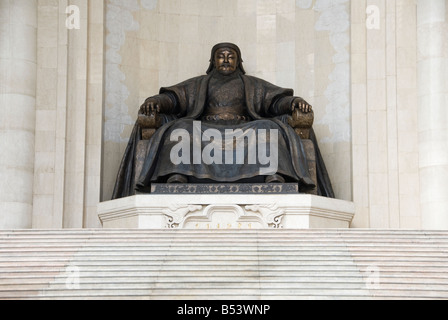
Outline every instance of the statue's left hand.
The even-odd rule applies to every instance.
[[[295,98],[292,104],[292,112],[293,112],[297,109],[304,113],[308,113],[312,112],[312,106],[303,99],[301,98]]]

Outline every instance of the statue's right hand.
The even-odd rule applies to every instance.
[[[153,98],[148,98],[140,108],[140,109],[139,113],[148,116],[155,113],[160,113],[160,106],[158,100]]]

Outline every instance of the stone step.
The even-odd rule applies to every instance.
[[[134,278],[120,278],[110,279],[82,278],[79,284],[79,288],[100,289],[112,288],[129,289],[134,288],[138,289],[151,288],[182,288],[186,289],[191,288],[256,288],[304,289],[315,288],[327,288],[331,289],[338,288],[354,288],[363,289],[367,288],[366,282],[362,279],[350,279],[348,282],[343,279],[336,279],[332,278],[312,281],[311,279],[305,279],[301,280],[295,279],[273,278],[269,280],[264,278],[260,279],[255,277],[251,278],[235,279],[222,278],[221,280],[215,278],[197,279],[193,281],[190,279],[182,278],[175,281],[171,278],[159,278],[155,277],[138,279]],[[401,283],[396,281],[385,281],[378,284],[376,288],[370,290],[436,290],[447,293],[446,283],[425,282]],[[46,287],[47,283],[36,281],[32,283],[6,283],[0,285],[0,292],[15,290],[20,291],[39,290]],[[62,278],[51,284],[50,288],[54,290],[60,290],[67,289],[66,279]]]
[[[55,243],[38,243],[34,242],[17,244],[11,242],[0,245],[0,252],[4,252],[18,250],[23,250],[30,251],[30,249],[37,249],[41,250],[57,248],[58,249],[76,249],[81,247],[95,249],[107,250],[109,247],[115,250],[120,249],[125,250],[129,248],[134,248],[135,250],[144,249],[155,249],[178,248],[180,249],[185,248],[197,251],[204,248],[212,250],[221,249],[248,248],[258,248],[266,250],[282,247],[286,250],[313,249],[328,250],[330,249],[339,250],[347,247],[356,252],[357,251],[369,250],[369,252],[382,251],[408,251],[412,252],[419,251],[439,251],[439,249],[448,249],[448,239],[446,243],[426,243],[395,244],[388,242],[374,244],[370,243],[339,243],[334,241],[327,243],[315,241],[316,242],[309,241],[289,243],[281,242],[259,242],[231,243],[207,241],[208,242],[172,242],[166,243],[155,241],[147,243],[141,242],[129,242],[117,244],[113,242],[93,243],[63,243],[59,242]]]
[[[340,241],[354,241],[363,239],[381,241],[384,239],[388,239],[399,242],[410,242],[418,240],[429,241],[442,241],[447,240],[448,234],[437,236],[428,236],[424,234],[408,234],[398,235],[392,234],[376,235],[342,234],[324,235],[314,234],[310,235],[304,234],[291,234],[280,231],[276,235],[268,234],[251,234],[231,233],[225,234],[199,233],[195,235],[191,234],[186,234],[168,233],[162,234],[152,233],[136,235],[116,234],[102,234],[98,235],[82,234],[77,235],[63,234],[44,235],[26,234],[12,234],[4,235],[0,234],[0,241],[33,241],[37,240],[44,241],[54,241],[55,237],[62,239],[77,241],[90,240],[100,240],[115,239],[120,240],[124,239],[135,240],[158,240],[162,241],[175,240],[181,241],[190,239],[197,241],[209,239],[223,239],[229,241],[232,239],[246,239],[250,240],[255,238],[274,241],[278,240],[285,241],[308,240],[312,240],[316,239],[325,241],[336,239]]]
[[[91,282],[82,281],[79,285],[80,290],[87,288],[90,290],[103,290],[108,289],[119,290],[146,289],[150,290],[157,289],[177,289],[181,290],[194,289],[256,289],[292,289],[296,290],[303,289],[360,289],[365,287],[365,283],[361,281],[359,282],[297,282],[265,281],[261,282],[257,279],[255,280],[233,281],[228,279],[224,281],[215,281],[211,282],[205,281],[165,282],[155,278],[151,281],[147,279],[139,282],[118,282],[118,281],[99,283],[95,281]],[[21,286],[13,285],[4,285],[0,286],[0,292],[12,291],[22,291],[41,290],[43,285],[37,284],[22,284]],[[68,285],[64,282],[60,283],[53,283],[47,290],[66,290]],[[395,287],[400,287],[398,283]],[[428,285],[424,284],[422,286],[426,287]],[[405,289],[409,286],[405,285]]]
[[[79,259],[68,261],[34,261],[12,262],[0,262],[0,268],[7,268],[16,266],[20,263],[21,267],[36,267],[38,266],[47,267],[72,264],[79,267],[100,266],[105,264],[117,266],[124,266],[128,265],[137,266],[156,266],[179,265],[181,264],[194,266],[195,265],[201,266],[210,265],[220,266],[223,265],[249,265],[253,266],[264,265],[270,266],[285,265],[299,265],[303,266],[310,265],[332,266],[336,264],[341,265],[353,265],[353,262],[349,260],[328,260],[320,259],[322,260],[310,259],[311,260],[293,259],[289,260],[285,259],[237,259],[233,258],[225,259],[217,259],[213,258],[200,260],[198,259],[144,259],[100,259],[90,260]]]
[[[280,250],[285,253],[292,252],[330,252],[341,251],[349,249],[351,253],[360,253],[364,252],[373,253],[377,252],[404,253],[416,254],[420,253],[424,254],[435,253],[443,256],[448,251],[448,247],[435,246],[417,247],[402,247],[392,246],[384,247],[376,246],[373,248],[365,247],[361,248],[357,247],[352,247],[348,245],[344,246],[319,246],[315,245],[301,246],[284,246],[280,245],[276,246],[206,246],[196,245],[190,248],[187,244],[183,245],[161,246],[152,246],[134,245],[130,244],[126,246],[113,246],[105,244],[99,245],[81,246],[77,245],[41,246],[34,245],[17,247],[0,248],[0,256],[9,254],[24,253],[38,253],[71,252],[75,252],[82,248],[84,251],[109,253],[112,252],[128,252],[132,249],[132,252],[146,252],[150,251],[155,252],[165,252],[173,250],[187,252],[199,252],[242,251],[275,252]]]
[[[433,293],[414,291],[414,295],[409,295],[408,291],[400,292],[401,291],[389,292],[388,294],[378,293],[373,294],[356,291],[339,291],[323,292],[321,289],[316,292],[309,291],[305,292],[272,292],[264,290],[258,294],[248,293],[245,295],[232,292],[226,294],[225,292],[211,293],[207,294],[206,292],[200,293],[179,292],[175,293],[171,292],[143,291],[140,292],[133,290],[127,292],[109,291],[106,290],[102,292],[78,292],[74,294],[68,294],[61,292],[48,292],[44,295],[39,295],[39,292],[25,292],[19,295],[13,292],[2,298],[4,300],[36,300],[37,298],[41,300],[110,300],[200,300],[204,301],[211,300],[243,301],[248,300],[280,300],[284,301],[289,300],[376,300],[445,300],[448,298]]]
[[[283,277],[278,275],[278,270],[248,270],[234,269],[230,270],[216,269],[203,269],[195,271],[170,269],[139,269],[107,268],[103,267],[101,271],[93,269],[83,269],[80,276],[118,276],[132,274],[136,276],[143,275],[148,276],[157,274],[161,277],[179,277],[179,274],[192,276],[196,278],[217,276],[230,277],[244,276],[245,277]],[[367,271],[358,269],[346,269],[342,268],[334,269],[328,269],[321,268],[317,270],[313,268],[303,269],[297,270],[286,270],[289,272],[284,272],[284,276],[297,277],[333,277],[335,278],[347,276],[352,277],[363,277],[367,278],[370,274]],[[381,269],[380,279],[391,277],[400,277],[405,279],[414,278],[430,279],[442,277],[446,275],[446,271],[440,270],[402,270],[400,268],[393,270],[387,270]],[[52,269],[47,268],[40,270],[30,270],[14,271],[2,273],[2,277],[7,278],[15,278],[42,277],[55,279],[59,275],[66,277],[68,276],[67,268],[59,269],[58,268]]]
[[[278,234],[279,232],[296,234],[298,231],[301,234],[369,234],[425,234],[429,235],[448,234],[448,230],[431,230],[393,229],[296,229],[276,229],[274,234]],[[130,230],[125,228],[119,229],[75,229],[61,229],[57,230],[51,229],[23,229],[1,230],[0,234],[48,234],[52,235],[65,234],[63,235],[72,234],[128,234]],[[272,234],[272,229],[250,229],[240,230],[236,229],[224,230],[206,230],[202,229],[198,230],[184,229],[157,229],[153,230],[137,229],[132,229],[134,235],[137,234],[145,234],[149,233],[153,234],[160,233],[171,233],[182,234],[186,233],[190,234],[203,233],[211,233],[216,234],[223,233],[227,234],[232,232],[234,233],[251,234],[255,233],[260,234]]]
[[[281,277],[277,276],[266,277],[233,275],[232,277],[220,275],[205,275],[201,276],[194,274],[194,280],[198,283],[210,283],[232,281],[240,283],[247,282],[265,282],[292,283],[290,282],[301,283],[305,282],[314,283],[358,283],[365,284],[363,277],[357,277],[347,275],[335,277],[334,275],[310,276],[299,276],[295,277],[285,276]],[[94,283],[98,284],[103,283],[138,283],[158,281],[161,283],[182,283],[191,282],[191,276],[160,276],[155,272],[151,275],[144,276],[131,274],[125,276],[121,275],[112,275],[106,276],[100,273],[89,273],[89,275],[82,275],[80,279],[81,284],[86,285],[90,283]],[[33,284],[34,285],[48,285],[49,277],[31,277],[12,277],[0,279],[0,288],[5,288],[5,286],[17,286],[21,288],[25,285]],[[58,276],[52,279],[56,283],[65,283],[68,277],[64,276]],[[438,279],[434,278],[434,282],[441,281]]]
[[[382,237],[373,239],[360,237],[352,238],[345,238],[341,237],[335,238],[282,238],[274,238],[256,237],[244,238],[236,236],[231,236],[225,239],[218,237],[212,238],[209,236],[201,238],[181,237],[174,239],[170,237],[164,238],[159,237],[127,238],[109,238],[99,239],[95,238],[75,239],[71,238],[67,239],[62,238],[58,239],[27,238],[14,238],[0,239],[0,246],[19,245],[61,245],[61,239],[66,246],[72,245],[95,244],[101,245],[106,243],[111,244],[118,244],[125,247],[127,243],[133,244],[150,245],[157,243],[158,245],[183,244],[213,244],[226,243],[230,245],[277,245],[281,244],[290,245],[300,245],[314,243],[320,246],[324,246],[333,244],[338,245],[350,244],[354,246],[358,245],[362,247],[371,247],[378,244],[384,246],[421,246],[436,245],[447,246],[448,237],[445,239],[431,239],[425,238],[417,239],[413,237],[409,239],[402,239]]]
[[[0,299],[190,299],[299,299],[448,299],[448,231],[376,230],[143,230],[122,230],[26,230],[0,231]],[[80,286],[77,290],[68,289],[66,281],[73,274],[68,271],[72,267],[77,267]],[[373,288],[369,285],[372,274],[372,267],[379,279]]]
[[[120,260],[88,261],[72,260],[70,265],[82,268],[86,268],[105,265],[118,268],[123,267],[142,268],[175,268],[176,266],[194,268],[204,268],[208,266],[215,268],[225,268],[242,266],[260,269],[285,267],[291,269],[295,267],[299,268],[312,267],[314,266],[324,268],[337,267],[356,267],[361,269],[376,266],[380,271],[383,269],[402,268],[403,271],[408,270],[418,270],[422,271],[429,270],[448,270],[447,264],[439,262],[393,261],[367,261],[357,262],[355,266],[353,262],[348,260],[329,261],[303,260],[298,259],[289,261],[267,260],[217,260],[211,259],[202,261],[188,260],[184,261],[168,260],[163,260],[159,261],[153,260],[146,261],[136,260],[120,261]],[[17,271],[24,270],[39,270],[47,268],[53,268],[51,269],[66,267],[69,263],[64,261],[60,262],[24,262],[19,264],[6,262],[0,263],[0,272],[7,272],[13,270]]]
[[[317,231],[308,234],[305,230],[276,230],[276,234],[270,231],[256,230],[258,231],[244,230],[239,231],[231,230],[211,230],[207,231],[201,230],[179,231],[173,231],[167,229],[167,231],[147,230],[146,232],[138,231],[129,235],[129,230],[118,233],[105,232],[102,230],[94,231],[91,233],[81,231],[77,233],[50,231],[47,233],[35,233],[25,231],[21,233],[16,232],[4,233],[0,233],[0,240],[15,239],[31,240],[34,239],[51,239],[55,236],[66,239],[76,239],[80,240],[85,239],[105,239],[109,238],[116,239],[143,239],[147,238],[151,239],[155,238],[162,239],[204,239],[209,238],[220,239],[229,239],[229,237],[243,239],[250,239],[255,237],[274,240],[279,239],[285,240],[304,239],[341,239],[345,240],[368,239],[375,239],[380,240],[385,238],[394,239],[398,241],[409,241],[422,239],[430,241],[433,240],[446,240],[448,237],[448,232],[438,234],[434,233],[416,232],[417,233],[408,232],[398,233],[394,232],[382,233],[376,232],[370,233],[366,232],[358,233],[354,231],[346,231],[334,232],[327,230],[321,232]]]
[[[38,239],[47,240],[51,240],[55,238],[79,240],[125,239],[158,239],[162,240],[173,239],[224,239],[231,240],[232,238],[247,239],[251,239],[255,238],[276,240],[315,239],[340,239],[344,240],[369,239],[375,239],[380,240],[385,238],[394,239],[397,241],[409,241],[422,239],[430,241],[433,240],[446,240],[448,237],[448,231],[442,234],[428,233],[423,232],[415,233],[394,233],[393,231],[386,233],[373,232],[373,233],[349,231],[332,232],[331,230],[326,230],[321,232],[317,231],[308,234],[306,230],[276,230],[276,232],[259,230],[255,232],[251,232],[251,230],[243,230],[239,231],[231,230],[222,231],[218,230],[208,231],[201,230],[179,231],[172,231],[167,229],[167,231],[148,230],[143,233],[142,230],[136,230],[130,235],[129,230],[118,233],[112,233],[106,230],[99,230],[90,232],[80,231],[77,234],[70,231],[49,231],[46,233],[39,233],[31,231],[15,232],[4,232],[0,231],[0,240],[34,240]]]
[[[172,265],[132,265],[134,264],[120,265],[105,264],[101,267],[101,271],[116,271],[120,270],[133,271],[148,271],[163,270],[179,272],[187,271],[193,268],[198,271],[213,273],[220,270],[224,271],[231,270],[237,270],[240,272],[253,272],[257,274],[260,272],[274,270],[278,272],[301,271],[308,271],[312,270],[321,271],[325,270],[342,271],[356,271],[360,269],[353,265],[322,265],[318,264],[310,265],[277,265],[273,264],[249,265],[245,264],[239,265],[231,264],[213,265],[198,265],[194,264]],[[50,266],[52,267],[34,266],[24,267],[20,266],[2,267],[0,272],[4,273],[25,272],[56,272],[61,270],[61,266]],[[433,271],[446,272],[447,268],[438,268],[440,269],[434,268],[426,268],[426,272]],[[94,265],[83,267],[87,271],[98,269],[99,268]]]
[[[446,265],[447,259],[443,257],[435,256],[419,256],[415,257],[411,256],[391,257],[371,256],[351,256],[342,254],[333,256],[327,255],[305,255],[301,254],[289,255],[262,255],[254,253],[246,255],[213,255],[212,257],[209,255],[150,255],[139,254],[135,255],[130,254],[122,255],[101,255],[97,256],[93,255],[76,254],[76,258],[64,256],[30,256],[12,256],[5,260],[0,258],[0,267],[15,265],[19,263],[24,266],[34,266],[40,263],[48,266],[59,263],[67,263],[67,261],[76,261],[76,263],[82,263],[93,259],[99,263],[111,263],[115,262],[126,263],[132,263],[136,262],[152,264],[155,262],[184,263],[191,263],[196,261],[200,264],[210,261],[214,261],[219,263],[231,261],[240,262],[260,262],[267,263],[274,262],[283,263],[287,262],[298,263],[302,262],[306,264],[317,262],[324,264],[344,263],[348,261],[352,263],[354,257],[357,264],[372,264],[387,265],[391,263],[403,264],[412,263],[417,266],[430,264],[434,266],[439,265]]]
[[[229,297],[233,296],[256,300],[262,296],[266,299],[271,299],[277,296],[289,296],[295,300],[301,297],[328,296],[347,298],[368,297],[372,295],[369,291],[361,289],[341,289],[337,288],[333,289],[326,288],[302,289],[246,289],[238,288],[236,293],[234,289],[221,288],[199,289],[181,289],[176,288],[172,289],[154,289],[150,290],[144,289],[134,289],[122,290],[114,289],[110,290],[106,289],[102,290],[77,290],[72,293],[68,293],[66,289],[58,290],[45,290],[42,294],[43,297],[66,297],[81,298],[84,296],[90,296],[95,295],[101,298],[110,295],[117,295],[117,293],[123,296],[130,296],[135,295],[147,297],[152,296],[153,298],[165,296],[168,299],[182,299],[180,300],[198,299],[198,297],[206,297],[205,300],[212,299],[219,299],[223,297]],[[435,298],[446,299],[447,296],[431,290],[411,290],[391,290],[387,296],[404,297],[411,295],[418,298]],[[238,300],[238,298],[231,300]]]
[[[82,272],[80,280],[81,284],[86,285],[90,283],[139,283],[151,281],[160,281],[160,283],[182,283],[189,282],[194,276],[195,282],[204,283],[209,283],[230,281],[243,282],[252,281],[266,283],[274,282],[281,283],[356,283],[366,285],[366,278],[358,274],[350,273],[335,273],[331,274],[327,273],[299,274],[294,275],[290,274],[282,276],[278,275],[274,276],[244,276],[236,274],[231,276],[220,273],[216,275],[203,275],[192,273],[185,274],[181,276],[177,275],[166,276],[157,272],[131,273],[122,272],[118,274],[114,273],[91,272],[89,273]],[[418,277],[410,276],[406,277],[402,275],[392,276],[381,276],[380,285],[391,284],[403,284],[404,281],[408,285],[419,285],[440,286],[448,284],[448,277]],[[0,281],[0,286],[18,286],[23,288],[23,285],[33,284],[43,286],[48,285],[50,279],[55,283],[65,283],[68,277],[60,274],[52,277],[29,276],[25,277],[3,277]]]
[[[160,270],[144,270],[130,271],[126,270],[112,271],[99,271],[91,269],[92,270],[83,270],[80,274],[80,282],[85,278],[104,279],[104,281],[109,281],[120,278],[135,279],[146,279],[150,278],[165,279],[172,279],[176,281],[184,279],[207,280],[213,281],[213,279],[229,280],[238,279],[258,279],[262,280],[277,279],[313,279],[317,281],[326,280],[350,279],[357,280],[365,278],[356,270],[352,271],[340,270],[324,270],[296,272],[289,272],[284,275],[280,275],[276,272],[271,271],[251,272],[242,272],[239,270],[212,270],[208,272],[198,271],[187,271],[180,273],[174,271]],[[52,279],[52,282],[62,281],[66,281],[71,274],[64,270],[59,273],[53,273],[49,274],[41,273],[25,273],[5,274],[2,280],[6,284],[13,284],[15,280],[22,283],[21,278],[26,284],[26,280],[43,279],[44,283],[48,279]]]
[[[166,229],[155,230],[133,229],[134,233],[130,234],[128,229],[82,229],[78,230],[74,229],[61,229],[59,230],[0,230],[0,238],[7,238],[22,237],[35,238],[42,237],[51,238],[55,236],[63,238],[88,238],[123,237],[130,238],[153,237],[176,237],[180,238],[185,237],[207,237],[207,236],[227,238],[229,235],[233,236],[249,238],[255,236],[259,237],[280,238],[302,238],[306,237],[315,238],[319,237],[324,238],[370,238],[380,238],[387,237],[415,239],[419,237],[423,237],[427,239],[442,238],[448,238],[448,231],[438,231],[434,230],[430,231],[408,230],[370,230],[340,229],[313,229],[309,230],[303,229],[298,230],[288,229],[275,229],[275,233],[271,233],[274,229],[255,230],[245,229],[215,229],[211,230],[199,229],[194,230]]]
[[[331,251],[324,252],[316,250],[314,251],[287,251],[275,250],[271,251],[261,250],[205,250],[199,251],[175,250],[168,252],[162,250],[116,251],[105,252],[100,250],[84,250],[59,252],[57,251],[38,252],[34,251],[10,252],[0,255],[0,261],[7,259],[11,261],[27,258],[31,260],[39,260],[47,258],[55,258],[66,259],[74,255],[88,259],[94,257],[98,257],[99,259],[108,258],[113,259],[119,257],[128,258],[132,257],[152,259],[168,258],[173,259],[184,259],[190,256],[199,259],[205,259],[211,256],[221,259],[231,258],[252,257],[261,257],[265,259],[273,258],[282,260],[298,258],[306,260],[314,259],[325,260],[338,260],[345,259],[368,260],[387,260],[391,259],[396,261],[409,260],[433,261],[431,260],[444,261],[448,260],[445,255],[436,252],[427,254],[420,252],[415,254],[409,253],[397,253],[396,258],[393,254],[387,254],[382,257],[380,253],[368,254],[350,254],[346,252],[335,252],[333,255]]]

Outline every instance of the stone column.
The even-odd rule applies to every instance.
[[[31,228],[33,189],[35,126],[36,81],[37,57],[36,43],[37,17],[37,0],[0,0],[0,156],[0,229]]]
[[[423,229],[448,229],[448,84],[448,49],[447,36],[448,32],[447,19],[448,0],[417,0],[418,14],[418,53],[419,119],[419,149],[420,157],[419,161],[421,196],[422,224]]]

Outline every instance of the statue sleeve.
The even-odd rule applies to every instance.
[[[187,80],[177,85],[169,87],[164,87],[160,89],[160,95],[164,95],[169,97],[173,102],[175,107],[172,113],[179,117],[184,117],[194,108],[197,94],[203,77],[198,77],[191,79]]]
[[[170,115],[177,114],[179,111],[179,104],[177,101],[176,97],[173,93],[168,91],[158,95],[149,98],[149,99],[156,100],[160,108],[160,113]]]
[[[293,96],[282,96],[278,98],[274,100],[274,101],[270,107],[269,112],[272,116],[279,116],[287,114],[292,114],[292,104],[295,98],[297,97]]]
[[[250,112],[256,116],[267,117],[275,117],[287,114],[292,114],[292,103],[295,98],[293,89],[282,88],[259,78],[248,76],[243,76],[243,80],[246,88],[246,97],[248,100],[247,104]]]

